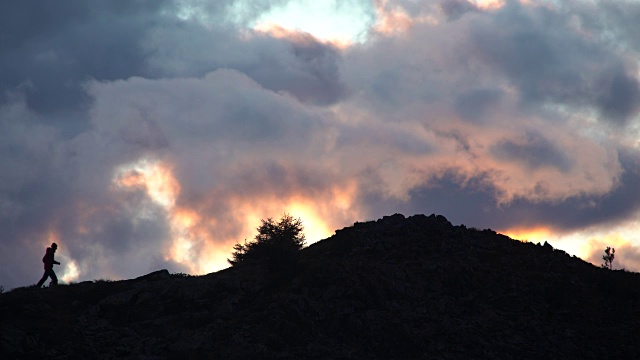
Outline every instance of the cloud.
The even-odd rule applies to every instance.
[[[499,142],[492,147],[492,153],[498,158],[523,164],[531,170],[535,170],[539,168],[547,166],[555,168],[561,172],[568,172],[572,165],[570,161],[562,151],[555,148],[554,144],[539,134],[531,133],[527,133],[520,139],[506,139]]]
[[[290,94],[303,102],[318,105],[330,105],[344,96],[346,89],[340,78],[340,50],[330,43],[321,42],[310,35],[290,32],[283,30],[274,33],[266,32],[253,32],[248,35],[244,32],[231,32],[225,28],[181,27],[183,28],[165,28],[155,29],[150,33],[147,47],[158,55],[148,60],[154,71],[170,76],[189,77],[199,77],[220,68],[233,69],[245,74],[269,90]]]
[[[478,1],[445,1],[441,2],[375,1],[376,20],[364,41],[340,46],[318,40],[311,34],[276,29],[254,31],[252,21],[282,2],[185,2],[131,2],[83,5],[60,4],[38,7],[31,1],[1,5],[0,20],[3,71],[0,77],[0,167],[0,197],[1,259],[11,271],[0,278],[6,288],[34,283],[40,276],[39,262],[46,245],[58,241],[64,279],[127,278],[165,267],[177,272],[204,273],[224,267],[234,243],[253,236],[261,218],[277,217],[286,211],[301,217],[315,241],[344,226],[396,212],[443,214],[455,223],[497,229],[544,229],[561,235],[629,226],[638,211],[638,130],[637,27],[631,15],[640,12],[640,5],[628,2],[595,6],[584,2]],[[633,254],[637,241],[625,234],[625,253]],[[32,13],[41,21],[13,21]],[[636,266],[631,256],[624,264]]]
[[[0,79],[0,90],[4,91],[13,89],[21,84],[27,83],[26,100],[31,109],[44,113],[53,113],[75,109],[84,101],[88,100],[80,85],[89,77],[100,79],[116,79],[137,74],[148,74],[144,67],[145,55],[139,45],[142,38],[153,22],[164,23],[170,20],[161,14],[173,8],[171,2],[163,1],[151,2],[147,1],[117,2],[106,4],[81,5],[75,4],[42,4],[36,1],[26,1],[18,3],[4,5],[0,17],[0,33],[4,34],[0,64],[4,70]]]
[[[445,1],[441,1],[440,4],[442,10],[446,16],[449,21],[457,20],[464,14],[468,12],[478,11],[478,9],[475,5],[470,2],[466,0],[449,0]]]

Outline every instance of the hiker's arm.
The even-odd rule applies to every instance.
[[[54,260],[54,262],[52,263],[59,265],[60,265],[60,262]]]

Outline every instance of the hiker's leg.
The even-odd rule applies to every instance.
[[[48,277],[49,277],[48,270],[45,270],[45,271],[42,277],[37,284],[37,286],[38,288],[42,287],[42,286]]]
[[[51,284],[55,286],[56,285],[58,284],[58,280],[56,275],[52,268],[49,272],[49,275],[51,278],[52,279]]]

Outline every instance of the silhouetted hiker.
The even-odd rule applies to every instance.
[[[39,289],[44,283],[48,277],[51,277],[51,286],[55,286],[59,283],[57,277],[53,269],[54,264],[60,265],[60,262],[57,262],[54,258],[54,254],[57,249],[57,243],[52,243],[51,247],[47,248],[44,256],[42,260],[44,264],[44,273],[42,277],[38,283],[36,284]]]

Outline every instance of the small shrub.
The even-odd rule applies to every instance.
[[[110,283],[114,282],[114,280],[108,279],[97,279],[92,282],[97,283]]]
[[[172,277],[182,278],[186,278],[191,276],[191,275],[184,273],[181,272],[172,274],[171,273]]]
[[[610,270],[612,270],[613,269],[612,264],[614,260],[615,254],[615,249],[610,247],[608,247],[604,250],[605,254],[605,255],[601,256],[604,261],[604,262],[601,266],[602,268],[606,268]]]
[[[0,293],[4,293],[4,287],[0,285]]]

